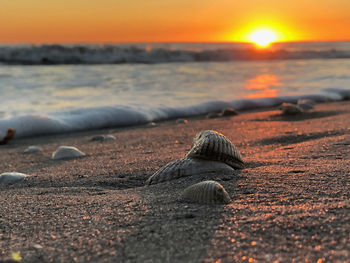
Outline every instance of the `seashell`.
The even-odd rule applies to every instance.
[[[221,116],[225,117],[229,116],[233,116],[238,115],[238,112],[236,111],[232,108],[226,108],[222,110],[221,115]]]
[[[80,157],[85,156],[85,153],[81,152],[81,151],[74,147],[68,146],[60,146],[52,155],[52,159],[57,160],[64,159],[68,159]]]
[[[104,141],[105,137],[102,135],[96,135],[92,137],[91,140],[92,141]]]
[[[229,166],[224,163],[213,161],[202,160],[196,159],[187,158],[183,158],[169,163],[161,168],[149,178],[146,182],[147,185],[159,183],[176,179],[184,177],[203,174],[208,173],[218,172],[225,173],[232,173],[233,169]]]
[[[315,105],[315,102],[313,100],[307,99],[300,99],[297,101],[297,105],[300,107],[305,111],[307,111],[313,109]]]
[[[104,137],[104,141],[107,141],[116,140],[116,137],[112,135],[108,135]]]
[[[15,183],[21,181],[25,178],[29,176],[29,175],[21,173],[13,172],[6,172],[8,173],[4,173],[0,174],[0,184],[10,184]]]
[[[244,167],[244,162],[239,152],[235,146],[223,135],[215,131],[207,130],[201,132],[196,135],[193,141],[191,150],[187,153],[186,157],[191,158],[196,158],[209,160],[214,161],[223,162],[232,167],[240,169]]]
[[[34,153],[42,151],[42,148],[37,146],[30,146],[26,149],[25,149],[23,153],[27,154],[32,153]]]
[[[181,199],[202,204],[227,204],[231,202],[231,200],[228,194],[222,185],[215,181],[204,181],[190,186],[185,189],[181,196]]]
[[[295,104],[287,103],[283,103],[280,107],[281,112],[282,110],[282,115],[295,115],[304,113],[304,110],[299,106]]]

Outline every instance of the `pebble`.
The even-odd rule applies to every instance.
[[[25,149],[23,153],[27,154],[32,153],[34,153],[42,151],[42,148],[37,146],[30,146],[26,149]]]
[[[112,135],[108,135],[104,137],[104,141],[107,141],[116,140],[116,137]]]
[[[69,159],[74,158],[86,156],[84,155],[86,154],[76,148],[71,146],[60,146],[52,155],[52,159],[57,160],[65,159]]]
[[[105,137],[102,135],[96,135],[92,137],[91,140],[92,141],[104,141]]]
[[[44,249],[42,248],[44,247],[39,244],[35,244],[32,246],[36,249]]]
[[[226,108],[222,110],[221,115],[221,116],[225,117],[229,116],[233,116],[238,115],[238,112],[236,111],[232,108]]]
[[[21,181],[25,178],[29,176],[29,175],[21,173],[15,172],[6,172],[1,174],[0,175],[0,184],[10,184],[15,183]]]
[[[152,128],[157,126],[158,125],[154,122],[150,122],[146,124],[145,127],[148,128]]]

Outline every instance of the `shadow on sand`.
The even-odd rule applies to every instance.
[[[334,131],[320,132],[304,134],[290,135],[281,136],[263,139],[254,142],[255,145],[270,145],[277,144],[286,145],[299,143],[307,141],[319,139],[325,137],[337,136],[345,134],[345,131],[341,130],[337,130],[339,131]]]

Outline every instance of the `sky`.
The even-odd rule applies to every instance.
[[[350,40],[350,0],[0,0],[0,43],[49,43],[114,42],[195,42],[248,41],[251,32],[260,28],[267,28],[275,32],[278,37],[278,41],[327,41]]]

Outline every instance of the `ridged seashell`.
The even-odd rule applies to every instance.
[[[244,167],[244,162],[239,152],[235,146],[223,135],[215,131],[207,130],[201,132],[196,135],[193,141],[191,150],[187,153],[186,157],[204,159],[214,161],[223,162],[232,167],[240,169]]]
[[[228,194],[222,185],[215,181],[204,181],[190,186],[185,189],[181,197],[181,199],[202,204],[227,204],[231,202],[231,200]]]
[[[68,146],[60,146],[52,155],[52,159],[56,160],[65,159],[75,158],[85,156],[85,153],[81,152],[81,151],[74,147]]]
[[[26,149],[25,149],[23,153],[27,154],[32,153],[34,153],[42,151],[42,148],[37,146],[30,146]]]
[[[282,110],[282,115],[295,115],[304,113],[304,110],[299,106],[295,104],[289,103],[284,103],[280,106],[281,112]]]
[[[149,178],[146,182],[147,185],[159,183],[176,179],[189,176],[198,175],[202,174],[215,172],[216,173],[223,173],[225,172],[230,173],[234,170],[232,168],[224,163],[213,161],[202,160],[187,158],[183,158],[169,163],[161,168]]]
[[[108,135],[104,137],[104,141],[107,141],[116,140],[116,137],[112,135]]]
[[[8,184],[15,183],[21,181],[25,178],[30,176],[22,173],[12,172],[6,172],[8,173],[4,173],[0,174],[0,184]]]
[[[307,111],[313,109],[315,105],[315,102],[309,99],[300,99],[297,101],[297,105],[303,109],[305,111]]]

